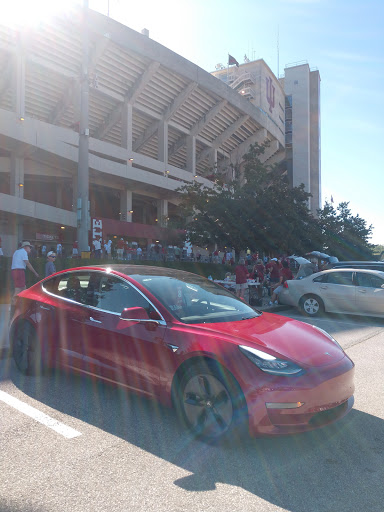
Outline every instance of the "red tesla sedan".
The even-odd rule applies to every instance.
[[[210,441],[227,436],[240,424],[248,423],[251,435],[274,435],[306,431],[328,424],[349,412],[353,404],[354,364],[331,335],[316,327],[277,315],[255,311],[224,288],[200,276],[177,270],[165,268],[118,264],[114,265],[76,268],[56,273],[19,294],[10,330],[13,357],[20,372],[36,375],[43,367],[62,368],[117,384],[175,407],[181,417],[195,435]]]

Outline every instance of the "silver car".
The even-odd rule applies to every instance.
[[[279,303],[298,307],[305,314],[309,316],[316,316],[323,312],[330,312],[381,317],[384,318],[384,272],[375,270],[357,269],[332,269],[313,274],[302,279],[286,281],[282,290],[279,295]]]

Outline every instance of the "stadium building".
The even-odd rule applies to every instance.
[[[282,160],[285,148],[285,91],[271,72],[270,77],[275,94],[276,111],[268,112],[271,102],[257,104],[202,69],[151,39],[147,31],[139,33],[97,12],[76,10],[26,31],[0,24],[0,219],[0,234],[5,255],[11,255],[20,240],[27,239],[37,245],[61,242],[68,250],[77,239],[81,250],[85,252],[95,236],[107,239],[122,237],[145,247],[158,240],[165,243],[173,236],[166,224],[178,215],[179,187],[194,180],[211,185],[214,169],[228,169],[230,164],[239,164],[252,143],[268,141],[269,146],[262,158],[269,163]]]
[[[212,74],[228,85],[262,111],[276,126],[285,139],[284,149],[274,155],[273,163],[281,162],[292,186],[298,186],[303,183],[307,192],[312,194],[309,203],[309,207],[313,214],[317,215],[317,209],[321,208],[321,172],[320,149],[320,77],[318,69],[311,69],[306,61],[285,66],[283,77],[277,79],[267,64],[261,59],[251,62],[245,57],[243,65],[238,63],[231,55],[229,61],[238,64],[227,68],[220,64],[216,66],[216,70]]]

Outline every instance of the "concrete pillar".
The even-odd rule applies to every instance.
[[[88,251],[89,243],[90,220],[89,211],[89,78],[88,74],[89,54],[88,25],[88,1],[84,0],[83,8],[82,47],[81,90],[81,105],[79,135],[78,185],[77,212],[77,237],[80,251]]]
[[[218,163],[217,154],[217,149],[213,148],[212,148],[209,155],[209,168],[213,170],[215,173],[217,170],[217,161]]]
[[[24,198],[24,158],[18,156],[12,152],[10,162],[11,162],[10,183],[10,194],[14,196]]]
[[[77,176],[76,174],[73,178],[72,185],[72,211],[75,212],[76,212],[77,206],[78,188],[77,184],[78,182]]]
[[[122,147],[127,148],[128,158],[128,162],[132,155],[132,125],[133,113],[132,104],[126,103],[123,107],[121,121],[122,128],[121,135],[121,139],[122,137],[121,143]]]
[[[193,135],[188,135],[186,139],[186,170],[190,172],[194,175],[196,174],[196,139]]]
[[[166,165],[168,162],[168,123],[164,121],[159,122],[158,135],[158,161],[163,161]]]
[[[160,199],[157,202],[157,217],[159,221],[159,225],[163,227],[167,227],[168,217],[168,200]]]
[[[126,191],[122,191],[120,198],[120,219],[121,221],[132,222],[132,213],[129,212],[132,211],[132,191],[128,190],[124,190]]]

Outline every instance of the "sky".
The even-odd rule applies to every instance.
[[[373,228],[372,244],[384,244],[384,221],[382,217],[384,182],[384,164],[381,155],[381,143],[384,147],[384,0],[275,0],[267,2],[263,0],[88,0],[89,7],[111,17],[137,31],[147,28],[151,38],[196,64],[208,72],[213,71],[217,63],[227,66],[228,52],[242,64],[245,53],[251,61],[262,57],[275,74],[283,75],[285,65],[306,61],[312,69],[318,69],[321,77],[321,175],[323,204],[333,198],[335,207],[341,202],[347,201],[353,215],[359,215]],[[71,0],[29,0],[26,5],[34,6],[29,16],[36,12],[37,4],[45,1],[47,5],[67,4]]]

